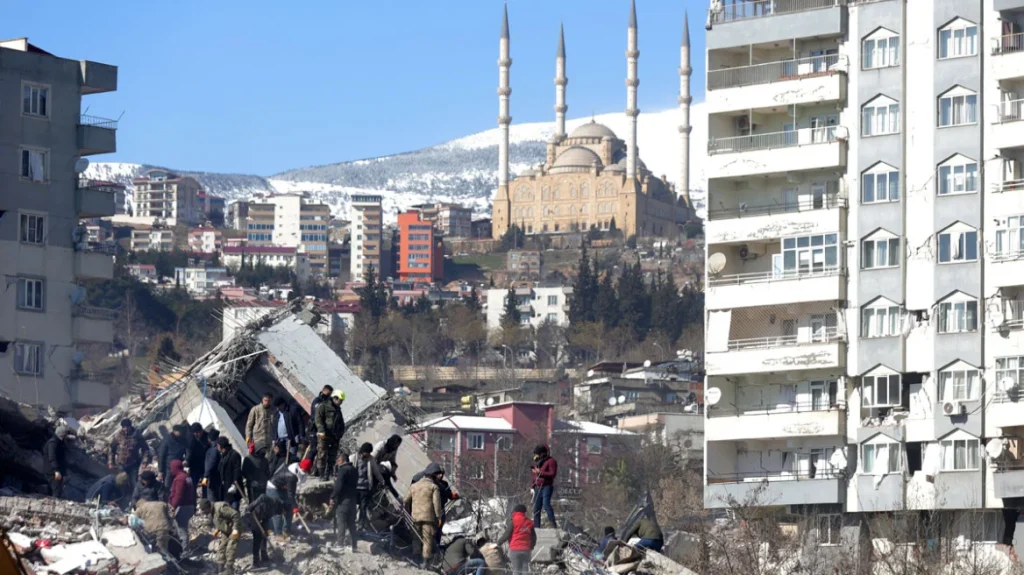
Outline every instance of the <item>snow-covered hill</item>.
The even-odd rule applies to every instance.
[[[471,206],[480,214],[488,213],[496,184],[497,145],[500,131],[496,128],[427,148],[396,155],[291,170],[266,178],[252,175],[226,174],[172,170],[196,178],[207,191],[233,200],[274,193],[307,192],[315,199],[331,205],[335,216],[348,217],[352,194],[374,193],[383,196],[385,211],[390,215],[414,205],[431,201],[452,201]],[[679,112],[674,110],[639,115],[639,155],[651,171],[674,182],[678,180],[680,159]],[[553,122],[513,124],[510,135],[511,171],[515,173],[543,162],[546,152],[545,143],[555,130]],[[692,109],[693,131],[691,135],[691,187],[703,190],[707,179],[704,173],[707,127],[701,104]],[[129,187],[129,205],[131,201],[131,179],[152,166],[136,164],[98,162],[90,165],[86,177],[122,182]],[[599,115],[592,119],[608,126],[622,138],[625,134],[627,118],[621,113]],[[587,117],[566,122],[569,131],[593,118]],[[690,193],[703,214],[703,191]]]

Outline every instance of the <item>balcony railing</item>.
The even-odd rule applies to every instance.
[[[103,242],[87,242],[89,243],[79,244],[78,249],[84,252],[105,254],[108,255],[115,256],[117,252],[117,244],[110,244]]]
[[[709,278],[709,283],[712,287],[764,283],[836,276],[845,275],[845,269],[840,266],[832,266],[814,270],[779,270],[764,272],[758,272],[713,276]]]
[[[825,412],[836,412],[845,411],[845,406],[824,398],[820,401],[798,402],[788,402],[781,400],[773,403],[744,406],[724,405],[718,404],[707,410],[708,417],[783,415],[798,413]]]
[[[994,191],[999,192],[1024,191],[1024,179],[1018,179],[1014,180],[1010,180],[995,184],[996,190]]]
[[[816,76],[833,74],[841,70],[845,70],[846,57],[836,54],[832,54],[729,68],[709,71],[707,81],[709,90],[766,84]]]
[[[709,210],[709,220],[718,220],[733,219],[747,217],[757,217],[799,212],[831,209],[848,207],[848,201],[846,197],[841,196],[836,192],[829,192],[818,198],[808,198],[799,200],[795,202],[779,203],[752,206],[746,203],[741,203],[739,208],[722,208]]]
[[[993,38],[993,55],[997,55],[1024,51],[1024,33],[1016,33]]]
[[[760,337],[729,340],[728,345],[728,351],[742,351],[771,349],[804,345],[832,343],[840,341],[841,337],[836,327],[827,327],[808,336],[792,335]]]
[[[995,123],[1000,124],[1019,121],[1024,119],[1024,99],[1011,100],[1004,101],[996,105],[996,116]]]
[[[110,119],[87,115],[80,115],[79,125],[90,126],[107,129],[116,130],[118,126],[118,121]]]
[[[713,474],[709,471],[707,479],[708,484],[739,483],[796,481],[804,481],[826,479],[834,479],[841,476],[839,472],[829,469],[818,469],[814,470],[784,471],[756,471],[726,474]],[[828,461],[822,461],[826,466]]]
[[[726,0],[718,6],[710,10],[710,23],[715,24],[810,10],[836,7],[845,5],[845,0]]]
[[[718,154],[787,148],[807,145],[833,143],[845,136],[845,129],[840,130],[841,126],[829,126],[817,128],[806,128],[777,132],[709,139],[708,154]]]
[[[81,304],[73,306],[73,315],[83,317],[94,319],[108,320],[112,321],[117,319],[119,314],[117,310]]]
[[[993,331],[1012,330],[1010,331],[1024,329],[1024,300],[1016,299],[1007,299],[1003,301],[1003,322],[993,327]]]
[[[996,262],[1016,261],[1017,260],[1024,259],[1024,250],[1019,249],[1015,250],[1008,250],[993,252],[990,256],[991,261]]]

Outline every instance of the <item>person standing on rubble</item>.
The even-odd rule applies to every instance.
[[[220,570],[218,575],[234,575],[234,560],[237,549],[242,527],[242,516],[229,501],[220,501],[212,503],[208,500],[202,500],[200,504],[200,510],[205,514],[210,515],[214,528],[213,536],[218,541],[217,564]]]
[[[272,434],[272,440],[275,445],[284,441],[286,450],[295,455],[298,442],[302,439],[304,428],[301,411],[299,407],[291,404],[283,397],[279,397],[275,401],[276,412],[273,417],[271,428]]]
[[[58,498],[62,497],[68,469],[66,440],[69,434],[69,429],[63,425],[57,425],[53,436],[44,444],[43,453],[51,471],[49,482],[52,495]]]
[[[252,537],[253,569],[261,567],[270,561],[268,553],[268,540],[269,534],[267,530],[270,528],[272,518],[280,513],[281,509],[276,500],[263,493],[254,500],[250,500],[246,510],[251,520],[250,528]]]
[[[350,535],[352,552],[357,552],[357,536],[356,519],[359,502],[358,481],[358,472],[351,462],[347,453],[340,453],[336,462],[337,468],[334,488],[331,497],[331,505],[335,510],[334,522],[339,544],[343,545],[346,532]]]
[[[208,499],[212,502],[217,501],[221,499],[219,491],[220,483],[219,467],[220,455],[217,445],[220,435],[218,429],[211,429],[207,434],[209,445],[206,451],[204,461],[204,474],[201,482],[202,486],[202,499]]]
[[[217,446],[219,454],[219,462],[218,467],[219,483],[216,487],[218,501],[231,501],[233,506],[237,507],[237,500],[227,496],[233,487],[236,491],[240,489],[242,460],[240,454],[235,450],[227,437],[223,436],[218,439]],[[237,492],[238,498],[242,493]]]
[[[360,446],[356,466],[358,473],[358,481],[357,488],[359,492],[359,526],[365,526],[370,508],[376,506],[374,502],[378,496],[383,496],[383,489],[386,488],[390,490],[397,500],[400,496],[391,483],[384,480],[380,469],[372,454],[374,446],[367,441]]]
[[[133,486],[138,482],[138,471],[144,459],[144,454],[148,454],[148,447],[140,434],[134,427],[130,419],[125,418],[120,421],[121,430],[111,444],[110,460],[113,467],[118,467],[128,475],[129,484]]]
[[[314,418],[317,434],[317,444],[316,465],[317,475],[322,479],[329,479],[333,472],[334,462],[337,458],[338,445],[345,431],[345,424],[341,409],[341,406],[345,399],[345,393],[339,390],[331,394],[329,401],[322,401],[317,405]]]
[[[250,409],[245,427],[246,444],[251,446],[251,451],[262,451],[265,455],[269,453],[272,443],[272,421],[274,412],[272,405],[273,395],[267,392],[261,399],[261,403]]]
[[[191,436],[188,441],[188,445],[184,461],[187,465],[188,469],[188,473],[192,480],[194,486],[199,486],[204,475],[205,467],[206,452],[209,446],[207,434],[204,430],[202,425],[198,423],[193,423],[190,427]]]
[[[518,504],[513,508],[513,512],[506,524],[505,530],[496,542],[498,546],[508,541],[509,549],[509,558],[511,563],[513,575],[528,575],[530,571],[530,563],[537,539],[534,522],[526,517],[526,505]]]
[[[531,469],[533,480],[532,486],[533,492],[533,522],[535,526],[541,526],[541,509],[545,511],[551,528],[558,528],[551,502],[554,484],[557,474],[557,461],[550,456],[548,445],[537,445],[534,451],[534,462]]]
[[[189,522],[195,513],[196,497],[196,489],[189,474],[185,470],[181,460],[173,460],[170,465],[170,471],[173,477],[168,502],[171,508],[171,513],[177,525],[179,537],[184,547],[189,540]]]
[[[157,549],[165,555],[171,556],[171,549],[170,549],[172,521],[168,504],[162,501],[143,500],[136,505],[134,515],[143,522],[142,526],[143,532],[149,536]]]
[[[188,427],[184,424],[178,424],[173,426],[172,431],[161,443],[158,450],[158,478],[169,491],[173,479],[169,467],[172,460],[184,460],[188,445],[187,441],[185,437],[188,431]]]
[[[250,503],[252,502],[265,492],[267,483],[270,478],[269,464],[267,460],[266,455],[262,450],[257,450],[253,453],[249,454],[242,460],[241,467],[241,475],[247,498]]]
[[[436,532],[440,529],[444,512],[440,489],[438,483],[443,472],[439,464],[431,463],[424,471],[424,476],[410,488],[403,502],[406,509],[411,515],[415,525],[416,533],[422,543],[422,560],[421,567],[425,567],[434,554]]]

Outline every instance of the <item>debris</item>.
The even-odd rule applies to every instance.
[[[79,569],[89,568],[94,571],[99,571],[101,563],[112,562],[115,558],[102,543],[94,541],[66,545],[60,545],[40,550],[40,554],[47,565],[39,571],[63,574]]]

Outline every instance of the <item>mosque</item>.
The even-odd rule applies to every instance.
[[[680,105],[681,169],[678,189],[664,178],[652,174],[639,158],[637,144],[638,34],[635,1],[631,5],[627,38],[627,131],[625,142],[606,126],[592,121],[565,134],[567,76],[564,31],[560,31],[556,60],[556,129],[548,143],[545,163],[509,178],[510,80],[511,55],[507,5],[502,23],[499,66],[499,155],[498,186],[493,203],[493,238],[501,238],[513,223],[529,234],[557,234],[597,229],[608,230],[612,223],[627,236],[674,236],[681,233],[685,224],[696,217],[689,195],[690,77],[691,72],[688,22],[685,18],[680,49]]]

